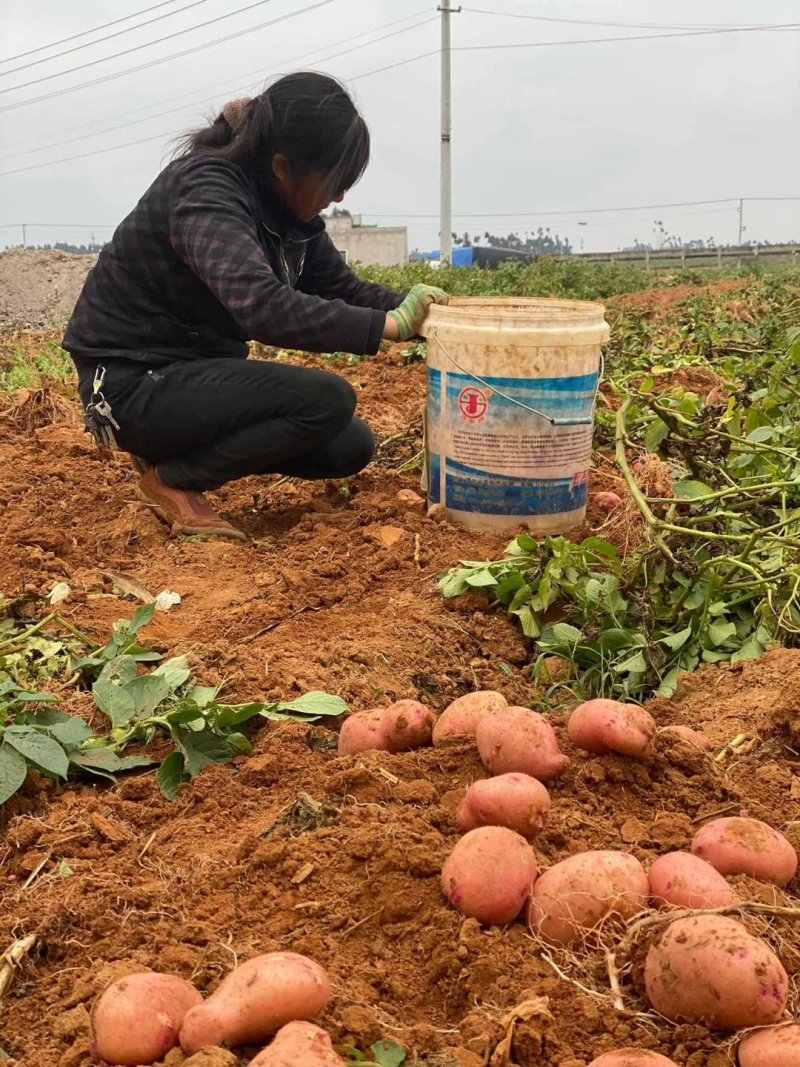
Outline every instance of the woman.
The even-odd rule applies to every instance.
[[[228,103],[212,125],[187,136],[178,158],[167,166],[118,229],[89,274],[66,331],[64,345],[76,364],[87,426],[101,443],[131,452],[141,475],[136,494],[168,525],[187,534],[209,534],[244,539],[244,535],[214,511],[202,493],[247,475],[276,473],[304,478],[342,478],[362,470],[374,453],[374,439],[369,426],[354,415],[357,400],[350,384],[334,374],[290,365],[247,360],[249,340],[301,350],[375,354],[382,339],[404,340],[416,334],[431,303],[448,301],[443,290],[417,285],[406,296],[360,280],[347,266],[325,231],[320,212],[346,192],[362,176],[369,158],[368,128],[344,88],[331,78],[315,73],[296,73],[280,79],[254,99]]]

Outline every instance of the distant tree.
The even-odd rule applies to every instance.
[[[568,255],[572,253],[572,247],[568,238],[557,235],[552,235],[549,228],[540,228],[534,233],[527,231],[522,235],[511,233],[505,236],[492,235],[487,231],[484,235],[484,239],[490,246],[510,249],[540,255]]]

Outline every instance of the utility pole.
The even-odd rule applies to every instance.
[[[743,208],[744,198],[740,198],[739,201],[738,214],[739,218],[738,233],[738,245],[741,247],[743,239]]]
[[[27,224],[22,224],[22,246],[25,250],[27,243],[26,238],[26,234]]]
[[[450,14],[460,12],[461,8],[451,8],[447,0],[438,9],[441,14],[441,165],[440,222],[440,263],[450,264],[452,249],[452,177],[451,154],[451,75],[450,52]]]

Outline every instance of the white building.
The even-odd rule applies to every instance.
[[[387,227],[362,224],[361,215],[338,215],[325,218],[326,227],[335,245],[348,263],[360,262],[366,265],[388,266],[405,264],[408,260],[407,226]]]

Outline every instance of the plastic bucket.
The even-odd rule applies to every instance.
[[[524,525],[534,534],[562,534],[581,524],[585,516],[596,397],[602,368],[602,347],[610,335],[603,305],[592,302],[520,298],[468,298],[432,306],[422,332],[428,341],[428,394],[425,435],[426,451],[425,481],[430,505],[442,505],[453,519],[473,528],[495,530]]]

